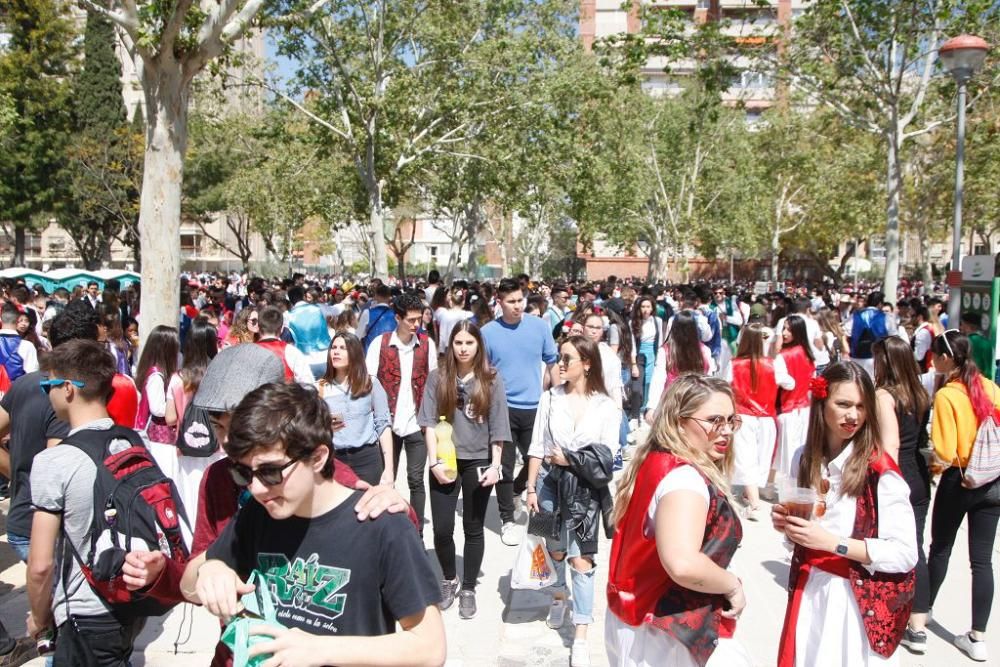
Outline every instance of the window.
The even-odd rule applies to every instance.
[[[184,252],[194,253],[199,251],[200,247],[200,235],[191,233],[185,234],[181,233],[180,238],[181,251]]]
[[[873,260],[884,260],[886,257],[886,251],[884,238],[880,237],[871,237],[868,243],[868,259]]]
[[[429,256],[433,259],[436,259],[438,255],[438,248],[436,245],[432,245],[428,247],[429,252]]]
[[[732,82],[732,87],[747,90],[760,90],[773,88],[774,85],[772,76],[763,72],[749,71],[742,71]]]

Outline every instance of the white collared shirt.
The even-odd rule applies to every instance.
[[[416,413],[416,402],[413,391],[412,375],[414,351],[419,342],[419,338],[415,333],[409,344],[405,344],[400,340],[395,330],[390,333],[389,345],[398,349],[400,365],[400,386],[393,417],[392,432],[401,437],[420,431]],[[373,341],[366,354],[366,364],[369,374],[373,377],[377,376],[380,360],[381,336]],[[437,368],[438,355],[434,341],[427,337],[428,353],[428,374]]]

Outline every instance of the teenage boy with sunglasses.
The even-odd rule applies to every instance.
[[[436,604],[441,600],[436,578],[418,537],[404,516],[389,514],[368,522],[358,522],[353,509],[361,494],[338,483],[333,476],[332,437],[329,410],[313,390],[296,385],[266,384],[248,394],[233,413],[225,449],[232,463],[230,470],[235,483],[246,486],[257,502],[246,504],[211,547],[188,563],[180,586],[186,598],[225,620],[239,613],[239,596],[254,589],[243,582],[257,569],[276,598],[276,617],[287,629],[261,625],[250,630],[267,639],[251,646],[250,656],[271,655],[274,664],[317,664],[441,665],[447,654],[443,626]],[[393,633],[398,622],[403,632]]]
[[[29,634],[35,636],[49,628],[56,628],[58,637],[54,659],[55,665],[127,665],[135,639],[143,624],[142,617],[126,620],[113,616],[108,606],[87,582],[76,560],[61,551],[57,560],[57,543],[64,538],[80,554],[90,542],[97,466],[83,449],[62,444],[44,450],[35,456],[30,475],[31,500],[34,510],[28,559],[27,585],[30,608],[27,625]],[[48,359],[49,378],[40,382],[42,390],[47,391],[55,416],[69,424],[69,436],[84,430],[108,430],[114,425],[106,407],[116,369],[114,360],[103,344],[89,340],[72,340],[54,348]]]

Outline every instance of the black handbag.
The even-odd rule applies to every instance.
[[[554,511],[550,512],[540,510],[529,515],[527,530],[527,534],[558,541],[562,535],[562,517],[557,483],[557,494],[554,504]],[[548,416],[547,423],[550,441],[554,442],[551,431],[552,397],[550,392]],[[555,474],[550,468],[549,475]]]
[[[527,530],[528,534],[557,541],[561,538],[562,530],[562,517],[559,510],[552,512],[541,511],[530,514],[528,521]]]

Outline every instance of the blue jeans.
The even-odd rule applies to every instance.
[[[571,566],[572,586],[573,624],[578,625],[593,625],[594,591],[594,576],[596,569],[596,562],[588,572],[582,572]],[[549,552],[564,552],[564,560],[555,562],[558,588],[566,588],[566,559],[583,557],[575,530],[570,530],[564,517],[562,532],[560,540],[546,540],[546,545]],[[550,484],[548,474],[548,467],[543,465],[538,474],[536,490],[540,509],[549,512],[556,511],[555,502],[558,492],[554,479]],[[592,559],[594,555],[587,555]]]
[[[18,556],[22,562],[27,562],[30,542],[30,538],[10,533],[8,533],[8,543]]]

